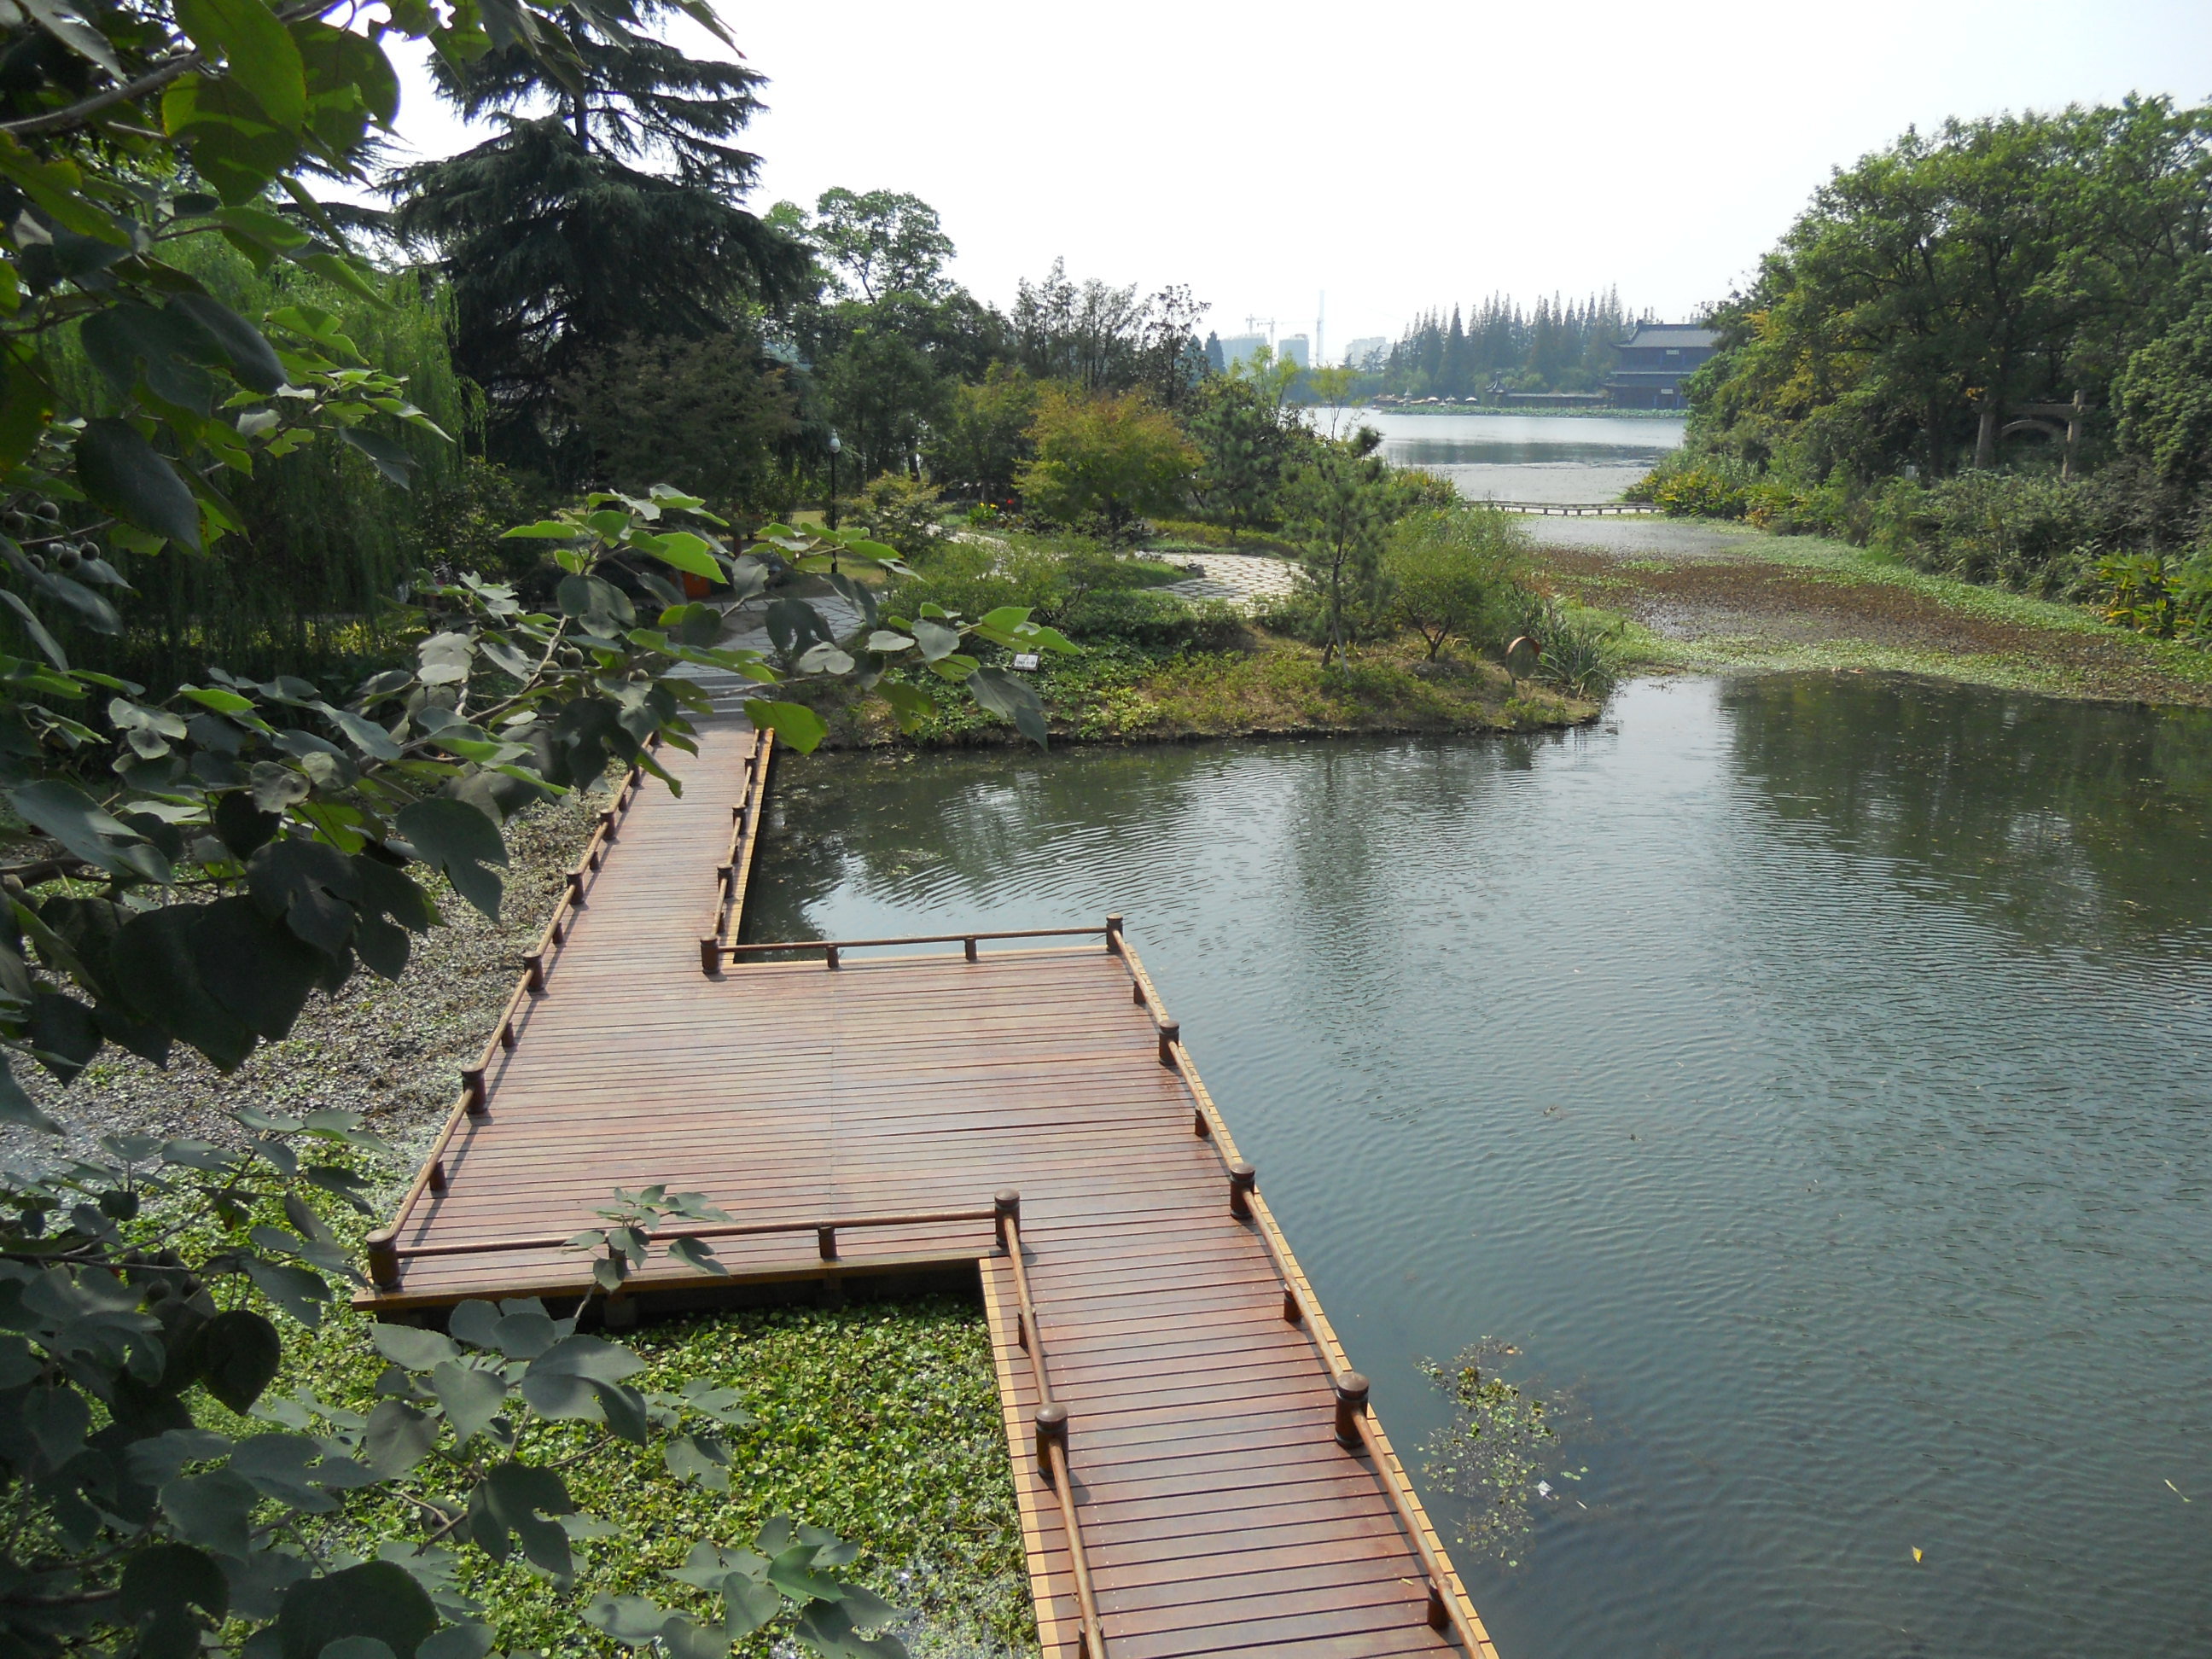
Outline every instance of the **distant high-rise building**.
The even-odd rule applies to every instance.
[[[1289,361],[1303,370],[1310,366],[1310,337],[1302,333],[1283,337],[1278,343],[1277,355],[1279,361]]]
[[[1379,372],[1388,356],[1389,342],[1385,337],[1364,337],[1352,341],[1347,344],[1345,361],[1346,365],[1363,373]]]
[[[1226,368],[1233,368],[1239,363],[1248,362],[1256,356],[1260,349],[1269,344],[1267,337],[1258,332],[1223,337],[1219,343]]]

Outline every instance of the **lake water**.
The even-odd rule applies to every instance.
[[[1455,1552],[1506,1659],[1683,1655],[2203,1655],[2212,1631],[2212,720],[1846,675],[1632,684],[1599,726],[1566,734],[782,761],[747,923],[754,938],[1067,924],[1121,911],[1409,1462],[1445,1410],[1413,1365],[1488,1336],[1519,1345],[1516,1382],[1573,1394],[1589,1425],[1557,1449],[1564,1480],[1508,1555]]]
[[[1395,465],[1423,468],[1450,478],[1466,497],[1531,501],[1585,502],[1613,501],[1683,440],[1681,420],[1599,415],[1546,416],[1425,413],[1359,409],[1339,416],[1340,431],[1364,422],[1383,434],[1383,457]],[[1317,424],[1327,429],[1326,410],[1317,412]]]

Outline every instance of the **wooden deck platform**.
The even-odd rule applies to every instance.
[[[1044,1648],[1048,1659],[1143,1659],[1267,1650],[1308,1658],[1493,1651],[1401,1469],[1336,1340],[1133,951],[1103,925],[1085,938],[971,940],[762,959],[728,950],[765,778],[765,744],[734,724],[708,730],[698,757],[663,755],[685,793],[648,781],[623,792],[555,919],[394,1227],[376,1239],[366,1305],[392,1312],[485,1295],[577,1296],[589,1285],[587,1261],[547,1242],[589,1225],[614,1188],[659,1183],[704,1193],[740,1224],[784,1230],[708,1240],[739,1279],[823,1281],[936,1268],[981,1273]],[[657,1255],[637,1287],[675,1294],[718,1283]],[[1036,1427],[1046,1395],[1066,1412],[1064,1437]],[[1087,1643],[1077,1567],[1085,1568],[1097,1623]],[[862,1226],[883,1217],[963,1217]]]

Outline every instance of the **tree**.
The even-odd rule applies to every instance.
[[[993,362],[980,384],[963,384],[953,390],[945,416],[933,429],[929,452],[932,472],[957,489],[966,489],[988,500],[1004,500],[1012,490],[1019,467],[1031,454],[1030,431],[1036,417],[1038,387],[1020,368]]]
[[[817,198],[815,220],[805,233],[830,263],[837,288],[848,296],[854,289],[869,303],[896,292],[940,298],[945,286],[942,267],[957,252],[933,208],[914,195],[880,190],[859,194],[842,187],[831,187]]]
[[[759,507],[772,487],[774,454],[797,433],[796,403],[781,367],[765,358],[757,338],[746,329],[734,328],[696,342],[657,336],[621,340],[592,354],[555,384],[560,409],[576,433],[581,461],[597,483],[634,495],[644,495],[653,483],[665,480],[732,513]]]
[[[1346,440],[1316,440],[1286,483],[1286,520],[1299,549],[1302,579],[1322,600],[1328,636],[1323,649],[1323,667],[1347,655],[1355,612],[1379,600],[1383,532],[1397,504],[1390,470],[1378,454],[1382,434],[1364,426]]]
[[[585,460],[559,412],[556,383],[618,342],[638,336],[700,340],[723,331],[733,307],[748,299],[774,301],[794,293],[805,276],[805,253],[738,204],[757,173],[758,158],[732,143],[757,109],[758,74],[739,64],[694,58],[642,32],[674,9],[665,0],[627,0],[613,7],[562,8],[556,15],[573,56],[558,75],[519,40],[465,61],[437,60],[440,88],[465,117],[498,118],[505,131],[459,155],[404,169],[395,183],[397,232],[435,247],[455,296],[455,362],[490,398],[489,453],[570,483]],[[550,100],[551,112],[524,113]]]
[[[1494,508],[1471,505],[1414,514],[1393,526],[1382,556],[1381,578],[1389,592],[1392,617],[1422,637],[1431,662],[1450,640],[1469,641],[1506,614],[1517,593],[1516,578],[1526,560],[1527,539],[1516,523]]]
[[[1094,513],[1104,520],[1109,536],[1118,536],[1139,514],[1170,511],[1179,503],[1199,459],[1170,416],[1138,392],[1085,396],[1060,386],[1043,387],[1030,434],[1036,457],[1019,470],[1020,488],[1028,502],[1051,517],[1072,523]]]
[[[2170,325],[2132,356],[2115,383],[2114,402],[2119,416],[2118,435],[2122,448],[2147,460],[2161,483],[2191,496],[2212,483],[2212,260],[2206,261],[2176,290],[2185,310]]]
[[[1934,475],[1961,459],[1990,465],[2007,412],[2022,400],[2106,402],[2112,379],[2160,322],[2159,299],[2212,245],[2212,109],[2179,110],[2166,100],[2130,100],[2120,106],[1948,123],[1932,136],[1911,132],[1834,176],[1765,260],[1754,284],[1717,313],[1723,349],[1692,383],[1694,438],[1758,463],[1778,461],[1810,479],[1876,477],[1912,460]]]
[[[52,850],[0,872],[0,1121],[52,1130],[15,1068],[74,1078],[112,1042],[160,1064],[179,1044],[229,1070],[361,969],[397,979],[436,911],[414,871],[441,872],[465,902],[496,912],[507,814],[523,802],[596,784],[616,760],[655,769],[649,740],[684,743],[702,697],[671,671],[690,662],[777,681],[758,654],[714,649],[722,617],[677,590],[680,573],[749,594],[818,573],[860,609],[863,632],[808,644],[809,677],[867,682],[896,660],[919,660],[1041,738],[1035,690],[958,648],[975,637],[1019,649],[1068,647],[1017,613],[895,631],[843,567],[877,560],[867,544],[772,532],[735,554],[694,496],[604,495],[509,534],[548,550],[560,573],[554,609],[532,611],[512,586],[464,571],[405,594],[414,649],[342,695],[284,672],[258,680],[213,667],[158,690],[73,665],[42,617],[66,611],[106,631],[133,560],[207,549],[238,521],[219,481],[326,436],[404,484],[412,458],[393,433],[430,426],[393,377],[356,362],[331,315],[296,305],[250,319],[212,295],[175,250],[218,235],[265,268],[287,259],[376,302],[378,287],[339,251],[303,176],[362,167],[397,99],[387,41],[412,35],[457,57],[522,45],[557,60],[574,49],[555,16],[515,4],[410,6],[357,33],[351,8],[240,4],[12,10],[0,107],[0,592],[39,658],[0,657],[0,794]],[[568,1493],[526,1437],[535,1418],[592,1420],[715,1477],[718,1402],[698,1389],[666,1400],[631,1388],[635,1358],[526,1307],[463,1309],[452,1334],[391,1329],[378,1339],[397,1372],[366,1421],[262,1395],[283,1360],[283,1319],[310,1324],[350,1267],[311,1198],[358,1201],[364,1179],[343,1155],[377,1149],[342,1113],[243,1118],[254,1143],[230,1150],[125,1135],[42,1173],[0,1175],[0,1468],[14,1517],[0,1547],[0,1646],[25,1656],[260,1656],[470,1659],[488,1646],[443,1539],[502,1559],[516,1548],[562,1583]],[[716,1627],[626,1597],[580,1610],[615,1638],[702,1658],[773,1619],[817,1652],[896,1654],[854,1633],[888,1612],[838,1583],[835,1540],[773,1523],[760,1539],[805,1594],[779,1591],[757,1558],[702,1544],[683,1572],[722,1601]],[[369,1562],[316,1555],[300,1535],[435,1460],[400,1509],[416,1522]],[[642,1223],[697,1212],[687,1194],[617,1194],[602,1233],[617,1251]],[[757,717],[805,749],[823,723],[801,700],[757,698]],[[202,1421],[206,1402],[264,1409],[269,1426],[237,1441]],[[933,706],[915,687],[877,686],[903,721]],[[71,372],[70,337],[100,379]]]
[[[1273,522],[1285,469],[1310,436],[1285,400],[1290,380],[1296,374],[1295,364],[1277,362],[1264,345],[1253,359],[1238,363],[1229,374],[1205,380],[1188,422],[1201,459],[1194,489],[1207,512],[1229,524],[1233,543],[1239,532]]]

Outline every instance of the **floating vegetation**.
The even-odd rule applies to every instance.
[[[1520,1356],[1518,1346],[1487,1337],[1461,1352],[1447,1364],[1424,1358],[1417,1366],[1454,1404],[1452,1421],[1430,1436],[1423,1446],[1428,1480],[1466,1503],[1460,1540],[1471,1549],[1495,1554],[1514,1567],[1517,1541],[1531,1532],[1538,1506],[1576,1504],[1565,1492],[1588,1473],[1586,1466],[1568,1467],[1562,1462],[1562,1437],[1588,1421],[1571,1391],[1546,1392],[1534,1382],[1516,1386],[1498,1374],[1500,1363]]]

